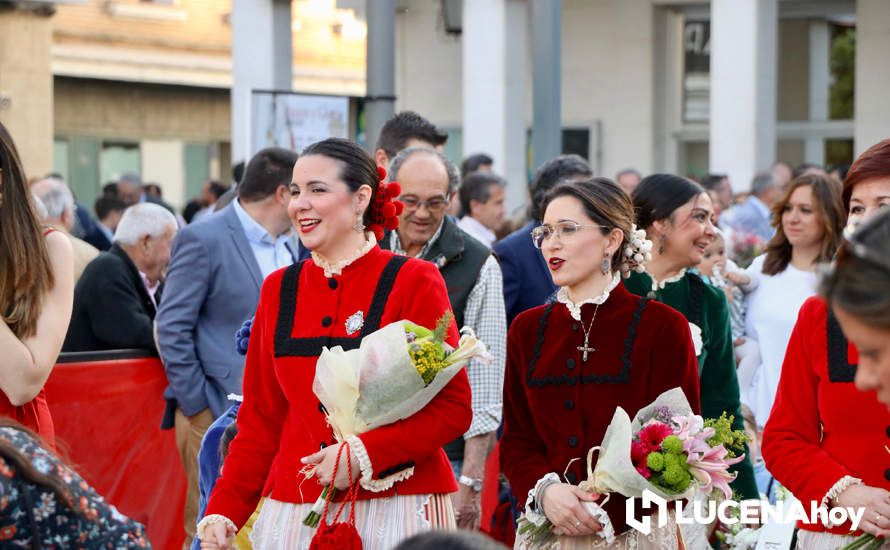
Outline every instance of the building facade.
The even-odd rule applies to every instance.
[[[776,160],[825,164],[849,162],[855,154],[890,133],[890,111],[884,107],[890,61],[890,1],[872,0],[550,0],[559,6],[559,82],[542,83],[559,87],[563,151],[582,154],[602,176],[631,166],[642,172],[665,171],[698,176],[710,172],[728,173],[736,191],[747,190],[751,175]],[[20,9],[0,13],[0,63],[0,117],[14,126],[32,175],[55,171],[68,178],[82,202],[90,204],[104,182],[125,171],[138,171],[145,180],[160,183],[169,202],[182,206],[208,178],[229,180],[232,157],[232,5],[230,0],[78,0],[57,5],[53,15]],[[495,156],[495,168],[509,178],[508,205],[515,209],[525,202],[525,182],[532,171],[535,71],[530,0],[392,0],[395,7],[395,108],[415,110],[450,132],[446,153],[455,160],[480,150]],[[366,24],[364,0],[292,0],[293,91],[361,97],[365,93]],[[30,55],[9,46],[23,40]],[[243,0],[259,5],[289,0]]]
[[[232,159],[230,90],[233,84],[231,2],[224,0],[87,0],[77,3],[58,5],[52,18],[53,134],[52,169],[70,182],[79,200],[90,205],[104,183],[124,172],[140,173],[144,182],[160,183],[166,199],[178,207],[197,194],[207,178],[231,181],[231,165],[241,159]],[[334,0],[295,0],[291,7],[293,42],[293,89],[313,93],[341,95],[363,95],[365,27],[352,10],[339,9]]]

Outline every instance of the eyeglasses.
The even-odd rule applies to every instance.
[[[535,247],[540,249],[545,241],[554,235],[561,243],[568,243],[581,229],[609,229],[608,227],[599,225],[583,225],[573,221],[568,220],[559,222],[554,226],[546,224],[537,227],[531,231],[531,236]]]
[[[422,201],[417,198],[417,197],[409,195],[410,196],[402,196],[397,199],[404,204],[405,209],[411,211],[416,210],[423,206],[425,206],[430,213],[438,213],[443,211],[449,203],[448,199],[441,197],[435,197]]]

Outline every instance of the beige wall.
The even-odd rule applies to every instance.
[[[7,106],[0,111],[0,121],[7,126],[17,145],[26,173],[30,176],[39,176],[48,173],[53,168],[53,121],[52,112],[53,82],[50,59],[51,35],[51,17],[23,10],[2,10],[0,14],[0,95],[8,100]]]
[[[230,139],[230,117],[229,92],[225,90],[206,89],[68,78],[58,77],[55,86],[55,127],[57,135],[83,135],[120,138],[173,138],[183,140],[226,141]]]
[[[653,157],[654,55],[654,10],[650,0],[631,0],[591,2],[587,0],[568,0],[563,2],[562,29],[563,34],[562,99],[563,126],[586,126],[597,120],[602,121],[602,160],[600,174],[612,178],[617,170],[632,166],[645,173],[651,170]]]
[[[440,16],[440,3],[423,0],[410,0],[408,9],[398,13],[396,17],[396,110],[415,110],[438,125],[446,127],[460,127],[462,123],[462,63],[460,38],[445,33]]]
[[[60,5],[54,19],[53,66],[56,75],[225,88],[231,88],[231,0],[178,0],[170,5],[132,0],[84,0],[80,2]],[[335,0],[292,0],[294,78],[293,89],[305,92],[364,95],[365,39],[364,22],[356,20],[352,11],[337,9]]]
[[[182,208],[190,197],[186,197],[184,166],[184,142],[176,140],[143,140],[140,145],[141,173],[143,182],[159,182],[162,186],[165,199],[178,209]]]
[[[591,127],[599,120],[602,124],[602,174],[609,175],[627,166],[633,166],[645,172],[651,169],[653,154],[653,127],[654,79],[653,8],[650,0],[613,0],[593,2],[589,0],[564,0],[562,10],[562,127]],[[421,0],[410,0],[405,11],[397,15],[396,52],[396,110],[414,109],[440,126],[460,127],[462,112],[461,39],[444,34],[438,3]],[[512,113],[508,116],[521,116],[530,127],[532,114],[530,103],[523,113]],[[531,98],[531,74],[529,74],[527,96]]]

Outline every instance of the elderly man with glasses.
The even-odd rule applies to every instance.
[[[480,523],[480,494],[486,459],[494,446],[495,433],[502,419],[502,394],[506,347],[506,320],[500,267],[489,249],[460,228],[445,212],[454,195],[460,179],[457,168],[437,150],[420,147],[411,147],[401,151],[390,163],[390,180],[399,182],[403,192],[399,198],[405,205],[398,228],[383,237],[381,246],[394,252],[431,261],[438,267],[446,283],[453,312],[459,327],[469,326],[488,347],[493,360],[486,364],[474,359],[467,367],[472,391],[473,420],[469,431],[461,438],[445,447],[461,487],[454,497],[458,526],[462,528],[478,528]]]

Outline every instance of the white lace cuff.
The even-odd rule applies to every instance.
[[[200,522],[197,524],[196,535],[200,540],[204,540],[204,532],[207,527],[214,524],[223,523],[230,527],[235,532],[239,531],[237,527],[229,518],[219,514],[213,514],[203,517]]]
[[[403,481],[411,477],[414,472],[414,467],[412,466],[381,479],[374,479],[374,474],[370,458],[364,445],[360,438],[354,435],[347,437],[346,441],[349,445],[354,458],[358,461],[361,473],[360,483],[363,488],[371,492],[381,492],[391,489],[396,482]]]
[[[536,483],[535,487],[529,491],[527,500],[525,506],[525,517],[531,523],[537,526],[543,525],[548,520],[543,509],[543,496],[544,490],[552,485],[559,484],[561,481],[556,473],[551,472],[547,474]]]
[[[611,545],[615,540],[615,531],[607,512],[598,504],[594,502],[588,502],[586,501],[582,503],[586,510],[598,521],[602,528],[600,532],[595,533]]]
[[[848,475],[839,479],[829,490],[820,502],[820,507],[828,507],[832,505],[832,501],[838,497],[842,492],[851,486],[856,485],[860,485],[863,483],[861,479],[855,478]]]

